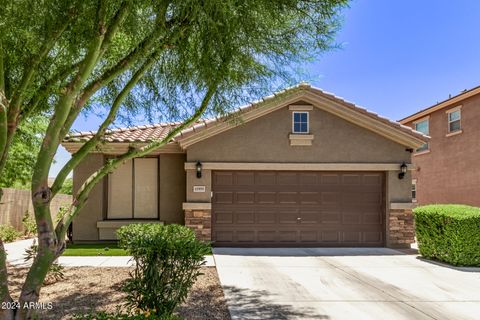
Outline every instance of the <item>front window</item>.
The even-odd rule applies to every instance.
[[[426,119],[415,123],[415,130],[420,132],[426,135],[429,135],[429,121],[430,120]],[[419,152],[423,151],[428,150],[428,143],[426,143],[419,148],[415,151]]]
[[[308,112],[293,112],[293,133],[300,133],[304,134],[309,132],[309,125],[308,121],[309,119]]]
[[[136,158],[127,161],[108,175],[108,196],[107,219],[158,219],[158,158]]]
[[[457,110],[448,113],[448,127],[449,133],[461,130],[461,110]]]

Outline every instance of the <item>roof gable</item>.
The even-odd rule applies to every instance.
[[[336,96],[304,83],[291,87],[240,108],[226,117],[203,120],[198,121],[178,134],[171,143],[177,143],[184,150],[191,145],[227,130],[232,129],[241,124],[266,115],[274,111],[292,104],[296,104],[300,101],[312,105],[337,116],[354,124],[372,131],[386,138],[411,148],[416,148],[422,145],[429,137],[397,122],[387,119]],[[147,143],[152,140],[164,138],[172,129],[178,126],[179,122],[151,125],[107,130],[103,141],[113,144],[122,143]],[[94,136],[94,131],[69,134],[63,141],[64,145],[84,143]]]
[[[236,121],[226,118],[212,120],[199,123],[181,132],[176,139],[183,149],[187,148],[191,145],[227,130],[234,128],[238,125],[258,118],[266,115],[276,110],[301,101],[312,105],[337,116],[354,124],[372,131],[386,138],[394,141],[398,143],[412,148],[416,148],[424,144],[428,137],[419,132],[412,130],[410,127],[404,126],[397,122],[392,121],[326,92],[303,83],[298,85],[274,94],[240,109],[233,114]]]

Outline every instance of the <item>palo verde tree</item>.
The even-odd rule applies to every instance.
[[[21,308],[16,310],[1,310],[2,319],[29,319],[33,310],[22,308],[26,303],[38,301],[41,287],[49,267],[65,250],[65,235],[70,224],[87,200],[90,190],[106,175],[126,160],[147,154],[166,143],[182,130],[205,114],[223,114],[244,97],[258,94],[270,89],[272,84],[288,80],[292,64],[304,62],[331,47],[340,8],[346,4],[346,0],[283,0],[273,1],[251,0],[238,1],[228,0],[135,0],[0,0],[0,175],[10,154],[11,146],[20,125],[35,115],[48,114],[49,120],[33,170],[31,185],[32,198],[38,232],[38,251],[24,283],[19,300]],[[174,117],[182,123],[165,137],[142,146],[132,145],[126,153],[110,160],[88,178],[76,194],[69,210],[56,226],[50,216],[50,202],[60,190],[70,172],[92,151],[101,146],[104,133],[120,113],[128,116],[140,112],[151,116]],[[79,115],[97,108],[105,110],[104,119],[93,138],[84,144],[61,169],[52,186],[48,186],[48,173],[59,145]],[[7,270],[3,246],[0,242],[0,296],[2,301],[11,301],[7,283]]]

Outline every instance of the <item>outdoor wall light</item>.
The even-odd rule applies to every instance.
[[[197,161],[196,166],[196,176],[197,178],[201,178],[202,176],[202,165],[200,161]]]
[[[407,171],[407,167],[408,168],[406,164],[404,163],[406,162],[403,162],[400,167],[400,173],[398,174],[398,178],[401,179],[403,179]]]

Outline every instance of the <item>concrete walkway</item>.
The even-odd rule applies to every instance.
[[[233,320],[240,319],[356,319],[409,319],[480,319],[480,268],[453,268],[421,260],[414,255],[384,248],[362,249],[340,248],[284,249],[262,249],[214,248],[214,255],[217,269],[231,315]]]
[[[130,256],[62,256],[57,260],[60,264],[66,267],[129,267],[133,265],[133,262]],[[27,239],[4,244],[7,255],[7,261],[14,265],[27,265],[24,260],[25,250],[31,246],[33,242],[33,239]],[[213,256],[205,256],[205,266],[215,266],[215,264]]]

